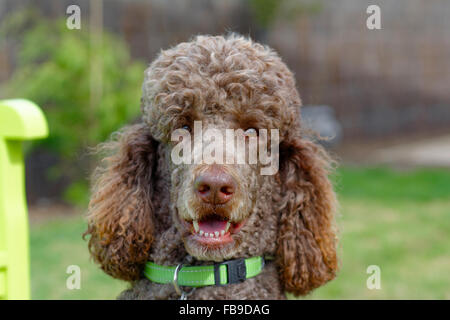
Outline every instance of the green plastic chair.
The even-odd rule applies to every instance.
[[[23,147],[21,143],[25,140],[43,138],[48,135],[48,129],[46,119],[40,108],[30,101],[21,99],[15,100],[0,100],[0,299],[30,299],[29,246],[28,223],[25,189]]]

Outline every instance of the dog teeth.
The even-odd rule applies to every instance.
[[[197,220],[193,220],[192,222],[195,233],[201,236],[212,238],[218,238],[224,236],[228,231],[231,225],[230,221],[229,223],[228,221],[224,229],[211,232],[206,232],[202,230],[199,228],[199,224]]]
[[[224,236],[226,232],[225,231],[225,230],[210,232],[212,233],[207,233],[202,230],[199,230],[199,232],[197,232],[198,235],[206,237],[214,238],[219,238],[220,236]]]
[[[199,227],[198,222],[197,220],[193,220],[193,225],[195,232],[199,232]]]

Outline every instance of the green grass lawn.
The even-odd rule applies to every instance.
[[[112,278],[105,274],[90,260],[86,242],[82,240],[82,234],[85,230],[86,225],[81,217],[63,218],[59,217],[50,222],[32,224],[30,232],[31,277],[32,299],[113,299],[126,287],[126,283]],[[80,267],[81,273],[81,282],[80,289],[68,290],[65,282],[70,275],[66,272],[69,265],[76,265]]]
[[[394,171],[382,168],[365,169],[361,168],[343,168],[338,171],[334,178],[340,202],[340,213],[337,220],[340,231],[339,255],[341,262],[341,267],[337,278],[308,296],[309,299],[450,299],[450,170],[438,169],[424,169],[412,171]],[[85,228],[85,224],[81,217],[54,218],[51,222],[41,222],[31,225],[31,259],[32,299],[113,299],[127,284],[113,279],[102,272],[89,258],[86,244],[80,237]],[[81,290],[67,290],[65,281],[69,275],[65,271],[69,265],[78,265],[81,269]],[[378,265],[381,270],[381,290],[369,290],[365,284],[369,275],[365,271],[369,265]]]

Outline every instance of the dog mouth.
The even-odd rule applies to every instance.
[[[247,220],[237,221],[231,221],[228,219],[216,214],[212,214],[198,220],[184,221],[188,224],[188,228],[193,238],[200,243],[208,246],[221,245],[229,243],[234,241],[231,235],[238,233]]]

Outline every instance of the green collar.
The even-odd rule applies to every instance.
[[[264,259],[260,256],[250,258],[230,260],[212,265],[196,266],[185,266],[181,265],[175,266],[166,266],[158,265],[150,261],[145,264],[144,274],[150,281],[162,284],[166,284],[173,283],[178,286],[183,286],[198,287],[216,285],[223,285],[241,282],[249,278],[254,277],[260,273],[264,266]]]

